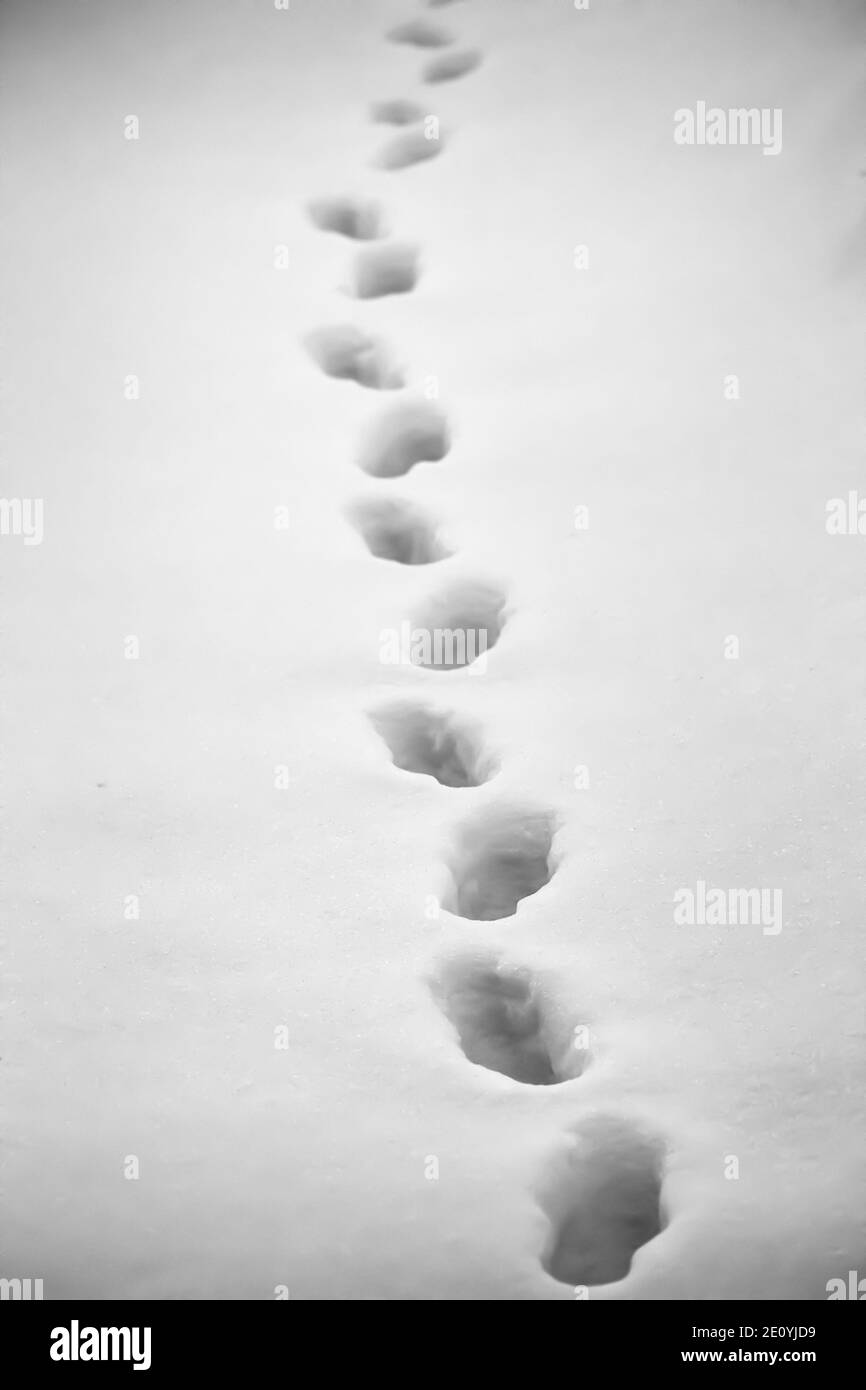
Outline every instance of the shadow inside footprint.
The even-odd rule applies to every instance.
[[[477,50],[464,50],[439,56],[426,64],[422,72],[422,79],[429,84],[442,83],[458,79],[478,68],[481,62],[481,53]]]
[[[551,865],[551,852],[556,823],[551,812],[513,807],[489,807],[458,829],[447,862],[451,882],[447,892],[442,895],[442,907],[457,916],[476,921],[491,921],[513,916],[520,901],[535,894],[551,880],[554,870]]]
[[[391,125],[400,127],[413,124],[421,120],[425,116],[424,108],[409,99],[395,99],[373,103],[370,109],[370,116],[373,123]]]
[[[375,240],[384,236],[386,231],[383,214],[379,204],[371,200],[354,199],[345,197],[315,199],[308,204],[308,211],[311,219],[320,229],[334,232],[351,239],[362,241]]]
[[[468,1061],[529,1085],[553,1085],[580,1075],[581,1059],[573,1049],[555,1049],[564,1055],[555,1059],[540,988],[530,971],[505,965],[497,956],[464,956],[448,963],[431,982],[431,990],[442,1011],[455,1027],[464,1053]]]
[[[423,462],[439,462],[447,455],[450,445],[449,433],[445,414],[435,403],[424,400],[403,401],[382,415],[367,433],[358,458],[358,466],[373,477],[390,478],[404,475],[417,464]]]
[[[412,664],[426,669],[447,671],[463,668],[479,662],[479,670],[485,669],[487,652],[493,648],[500,637],[504,624],[505,598],[493,585],[478,581],[464,581],[430,597],[412,624],[412,643],[409,655]]]
[[[358,251],[352,275],[352,289],[357,298],[368,299],[409,292],[415,288],[419,276],[417,247],[404,243],[391,243]]]
[[[661,1194],[664,1148],[660,1141],[619,1116],[597,1116],[583,1123],[575,1133],[574,1147],[539,1200],[551,1219],[552,1233],[541,1264],[552,1277],[571,1286],[592,1286],[616,1282],[627,1276],[635,1251],[659,1234],[662,1228]]]
[[[333,378],[353,381],[367,388],[383,390],[399,389],[405,385],[403,373],[392,361],[387,349],[382,341],[349,324],[343,324],[321,328],[307,335],[305,342],[308,351],[324,373]]]
[[[442,48],[453,42],[453,35],[442,26],[422,18],[416,18],[400,24],[391,29],[386,36],[391,42],[425,48]]]
[[[370,721],[390,750],[395,767],[412,773],[432,776],[442,785],[453,788],[476,787],[490,779],[496,769],[493,758],[483,750],[478,729],[454,715],[408,701],[383,705],[369,714]]]
[[[371,554],[377,557],[405,565],[426,565],[449,557],[452,553],[442,542],[434,525],[419,507],[399,498],[365,498],[346,507],[346,515],[364,539]]]
[[[441,133],[430,137],[422,129],[414,129],[392,139],[381,149],[374,162],[380,168],[391,171],[399,170],[432,159],[440,153],[444,143]]]

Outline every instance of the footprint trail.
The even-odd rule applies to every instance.
[[[625,1279],[635,1254],[657,1236],[664,1225],[661,1200],[664,1148],[661,1140],[617,1114],[593,1115],[573,1130],[568,1153],[554,1165],[538,1198],[550,1221],[549,1239],[539,1259],[545,1272],[566,1285],[589,1287]],[[428,980],[433,1002],[452,1026],[467,1066],[485,1069],[539,1091],[577,1081],[592,1060],[589,1052],[575,1046],[540,979],[529,969],[509,959],[495,939],[487,950],[461,950],[434,968]],[[445,857],[447,880],[441,908],[464,922],[507,923],[525,900],[544,890],[556,872],[552,847],[559,820],[553,811],[535,805],[480,804],[456,827]],[[422,699],[394,698],[368,711],[368,718],[401,773],[427,778],[470,799],[500,771],[477,723]],[[499,641],[507,620],[506,595],[490,581],[463,578],[426,594],[414,612],[411,660],[426,676],[472,668],[484,674],[487,654]],[[392,239],[380,203],[368,198],[332,197],[311,201],[307,211],[316,227],[360,244],[349,271],[349,293],[360,302],[414,293],[419,282],[419,248]],[[379,412],[359,443],[356,466],[384,489],[419,465],[441,463],[452,449],[448,418],[436,402],[406,395]],[[375,559],[413,568],[448,560],[451,554],[430,514],[409,497],[383,493],[350,502],[343,512]],[[305,348],[326,375],[380,392],[405,388],[406,374],[384,339],[353,324],[334,324],[307,334]],[[436,158],[445,148],[438,121],[411,99],[376,100],[369,109],[370,122],[398,130],[373,158],[375,168],[396,174]],[[451,48],[456,36],[441,25],[417,16],[393,27],[386,36],[390,42],[432,53],[421,67],[421,82],[432,86],[461,79],[479,68],[483,56],[477,48]],[[456,0],[428,0],[428,8],[442,8]]]

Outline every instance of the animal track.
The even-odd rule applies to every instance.
[[[577,1076],[583,1068],[581,1056],[572,1046],[554,1047],[546,1009],[538,983],[529,971],[506,965],[495,955],[470,955],[450,961],[431,982],[431,990],[441,1009],[456,1029],[462,1049],[468,1061],[529,1085],[553,1085]]]
[[[353,275],[353,289],[355,296],[361,299],[379,298],[389,295],[409,292],[416,286],[419,274],[417,247],[403,243],[391,243],[360,251],[356,257]]]
[[[484,752],[477,729],[454,715],[438,711],[428,706],[404,701],[383,706],[369,714],[371,722],[390,750],[394,764],[405,771],[434,777],[441,785],[454,788],[476,787],[490,779],[496,769],[493,758]]]
[[[410,659],[415,665],[430,669],[451,670],[468,666],[485,655],[497,643],[503,627],[504,596],[495,588],[485,583],[469,581],[449,588],[429,598],[423,610],[412,624],[414,629]]]
[[[466,50],[442,55],[427,63],[422,72],[422,79],[429,84],[442,83],[458,79],[479,67],[482,55],[479,50]]]
[[[425,565],[447,558],[452,554],[439,537],[436,529],[420,508],[398,498],[370,499],[358,500],[346,509],[347,516],[360,533],[374,556],[405,565]]]
[[[597,1116],[576,1131],[574,1148],[562,1165],[562,1174],[541,1200],[552,1222],[551,1237],[541,1262],[551,1276],[569,1285],[591,1286],[616,1282],[628,1273],[634,1253],[662,1230],[661,1187],[664,1153],[662,1143],[619,1116]]]
[[[379,204],[371,200],[363,200],[344,197],[314,199],[308,206],[309,216],[320,229],[337,233],[353,240],[366,241],[375,240],[385,235],[386,231],[383,214]]]
[[[550,1221],[550,1235],[540,1263],[553,1278],[570,1285],[605,1285],[625,1278],[637,1250],[661,1232],[662,1144],[619,1117],[595,1116],[577,1130],[574,1145],[540,1199]],[[467,1061],[530,1086],[551,1086],[582,1074],[588,1055],[564,1040],[538,979],[529,970],[508,964],[496,953],[465,954],[443,965],[429,982],[433,997],[454,1028]],[[556,818],[549,810],[500,805],[485,808],[459,826],[446,859],[450,883],[441,897],[443,909],[470,921],[488,922],[513,917],[520,902],[550,883]],[[367,714],[399,770],[432,777],[447,788],[473,788],[490,780],[499,765],[485,749],[477,727],[456,715],[411,700],[395,700]],[[506,597],[491,584],[465,580],[428,598],[414,624],[410,660],[420,668],[450,671],[479,662],[499,639],[506,620]],[[444,413],[432,402],[405,399],[379,417],[362,446],[357,463],[368,475],[385,480],[405,475],[418,463],[440,461],[450,452],[450,434]],[[434,563],[451,555],[422,507],[394,496],[358,499],[345,513],[375,557],[410,566]],[[383,340],[349,323],[321,327],[305,336],[306,350],[327,376],[377,390],[400,390],[406,375]],[[374,123],[403,129],[380,149],[373,162],[382,170],[397,171],[436,157],[445,145],[437,125],[415,101],[400,99],[373,103],[369,114]],[[358,250],[352,269],[350,291],[359,301],[412,292],[419,279],[418,249],[406,243],[389,243]],[[315,226],[358,242],[381,242],[388,232],[380,205],[372,200],[335,197],[311,200],[308,213]],[[425,62],[421,77],[427,85],[454,81],[477,69],[483,59],[479,49],[444,52]],[[416,18],[389,30],[390,41],[429,50],[444,49],[455,41],[447,28]],[[443,7],[454,0],[426,0],[430,8]]]
[[[391,171],[399,170],[433,158],[440,153],[444,143],[441,133],[435,138],[428,138],[423,130],[413,130],[396,137],[385,145],[377,156],[375,162],[380,168]]]
[[[424,48],[439,48],[447,46],[454,41],[453,35],[444,27],[421,18],[400,24],[389,31],[386,37],[392,42]]]
[[[374,123],[398,126],[404,126],[416,123],[424,117],[424,109],[416,103],[407,99],[396,99],[374,103],[370,109],[370,116]]]
[[[348,323],[321,328],[307,335],[305,343],[310,354],[326,375],[338,379],[351,380],[364,387],[381,390],[399,389],[406,384],[402,370],[393,363],[389,351],[381,340]]]
[[[520,901],[538,892],[552,879],[551,852],[556,825],[553,815],[546,811],[508,807],[488,808],[460,828],[448,858],[451,886],[442,898],[442,906],[455,915],[474,921],[493,921],[513,916]]]
[[[451,445],[446,417],[441,409],[434,403],[420,400],[402,402],[380,418],[369,432],[359,454],[358,463],[360,468],[370,475],[381,478],[391,478],[404,475],[417,464],[423,462],[440,462],[447,454]]]

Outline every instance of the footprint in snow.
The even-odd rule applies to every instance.
[[[417,123],[422,120],[425,114],[424,109],[416,103],[407,99],[393,99],[374,103],[370,109],[370,117],[373,122],[379,124],[386,124],[400,127]]]
[[[585,1287],[616,1283],[628,1274],[635,1252],[659,1235],[665,1224],[661,1198],[665,1147],[657,1137],[622,1116],[603,1114],[584,1121],[569,1135],[569,1148],[553,1168],[538,1198],[550,1221],[550,1234],[540,1262],[552,1277],[568,1285]]]
[[[305,340],[307,350],[325,374],[336,379],[352,381],[364,387],[379,390],[396,390],[406,385],[403,370],[395,364],[388,349],[382,340],[350,324],[340,324],[321,328],[309,333]]]
[[[392,478],[404,475],[419,463],[443,461],[450,449],[450,434],[445,413],[436,403],[422,399],[406,399],[387,409],[366,431],[358,455],[358,466],[369,475],[379,478]]]
[[[352,240],[369,241],[383,237],[387,233],[381,205],[372,200],[347,197],[323,197],[312,200],[308,205],[308,212],[313,223],[322,230],[334,232]]]
[[[391,42],[429,49],[446,47],[454,41],[454,36],[442,26],[423,18],[417,18],[400,24],[391,29],[386,36]]]
[[[423,703],[405,700],[381,705],[369,713],[370,721],[389,749],[394,766],[412,774],[432,776],[441,785],[452,788],[468,788],[480,786],[495,774],[497,763],[484,746],[479,729],[474,723],[454,714]]]
[[[373,556],[400,564],[410,566],[431,564],[450,557],[451,552],[441,539],[437,527],[420,506],[401,498],[388,497],[384,498],[362,498],[348,505],[345,514],[361,535]]]
[[[456,80],[477,69],[481,62],[481,53],[477,50],[463,50],[441,55],[428,62],[422,70],[422,80],[430,85]]]
[[[457,828],[447,858],[449,885],[442,897],[442,906],[454,915],[476,921],[494,921],[513,916],[522,900],[535,894],[549,883],[555,871],[552,861],[553,838],[557,827],[554,815],[549,811],[512,805],[486,807]]]
[[[467,1061],[531,1086],[550,1086],[578,1077],[589,1061],[588,1053],[574,1048],[572,1035],[566,1036],[533,972],[503,961],[497,954],[464,954],[446,963],[431,980],[431,990],[442,1011],[454,1027]]]

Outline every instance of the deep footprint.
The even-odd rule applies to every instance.
[[[417,247],[404,243],[390,243],[360,251],[356,257],[352,279],[352,291],[357,298],[368,299],[409,292],[415,288],[419,275]]]
[[[407,99],[395,99],[373,103],[370,109],[370,117],[373,122],[379,124],[386,124],[400,127],[416,123],[422,119],[425,114],[424,109],[416,103]]]
[[[337,233],[352,240],[367,241],[379,239],[386,234],[384,218],[380,205],[372,200],[363,200],[344,197],[316,199],[309,203],[308,210],[311,219],[320,229]]]
[[[440,153],[444,143],[441,135],[428,138],[423,130],[413,130],[395,138],[384,146],[375,159],[377,166],[385,170],[397,171],[434,158]]]
[[[529,1085],[553,1085],[579,1076],[586,1058],[572,1048],[554,1047],[539,986],[530,972],[505,965],[499,957],[474,955],[460,958],[447,964],[431,982],[432,992],[443,1012],[456,1029],[462,1049],[468,1061]]]
[[[459,828],[447,860],[451,880],[449,888],[442,898],[442,907],[455,915],[474,921],[493,921],[513,916],[522,900],[535,894],[551,880],[554,870],[551,864],[552,841],[557,827],[555,817],[548,811],[508,807],[491,807]]]
[[[391,42],[425,48],[439,48],[447,46],[454,41],[454,36],[444,27],[421,18],[402,23],[389,31],[386,36]]]
[[[380,390],[398,389],[406,385],[403,373],[392,361],[389,351],[381,340],[362,331],[353,325],[343,324],[321,328],[307,335],[305,342],[308,351],[325,374],[336,379],[353,381],[364,387]]]
[[[430,85],[455,80],[477,69],[481,62],[481,53],[476,49],[440,55],[425,65],[422,74],[423,80]]]
[[[405,565],[427,565],[449,557],[452,553],[441,540],[434,525],[419,507],[401,499],[393,498],[371,499],[358,500],[346,509],[346,515],[362,536],[371,554],[377,557]]]
[[[496,770],[494,759],[484,749],[477,728],[457,716],[407,701],[402,701],[380,707],[369,714],[370,721],[390,750],[393,762],[400,769],[417,774],[433,776],[441,785],[453,788],[477,787],[488,780]]]
[[[412,664],[426,669],[448,671],[464,668],[480,660],[483,671],[487,654],[499,640],[504,624],[505,597],[494,586],[480,581],[464,581],[430,597],[412,622],[412,641],[409,655]]]
[[[665,1147],[659,1141],[619,1116],[599,1116],[582,1124],[575,1132],[575,1142],[556,1179],[540,1200],[551,1219],[552,1233],[542,1260],[543,1267],[554,1278],[574,1287],[613,1283],[627,1276],[635,1252],[662,1230],[661,1191]]]
[[[378,478],[392,478],[404,475],[421,462],[440,462],[447,454],[450,447],[449,431],[445,414],[435,403],[424,400],[402,402],[381,416],[368,432],[359,454],[358,465],[364,472]]]

